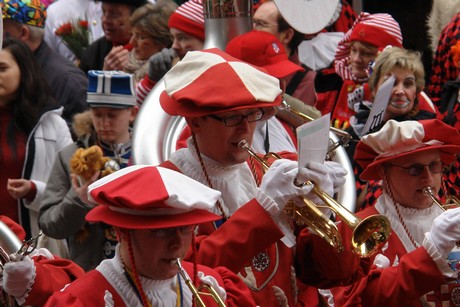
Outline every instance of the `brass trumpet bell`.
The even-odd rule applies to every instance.
[[[376,215],[370,216],[362,220],[356,216],[311,181],[303,183],[294,182],[296,186],[309,185],[313,185],[312,192],[320,198],[328,208],[337,214],[346,225],[350,227],[353,231],[351,247],[354,252],[361,257],[369,257],[376,253],[380,247],[384,245],[388,239],[391,231],[390,222],[384,215]],[[293,204],[287,205],[285,210],[289,216],[293,217],[296,222],[302,221],[335,248],[340,253],[344,249],[341,236],[335,223],[321,212],[316,205],[312,201],[305,197],[299,195],[298,199],[305,205],[300,207]],[[238,145],[240,149],[246,150],[250,155],[260,163],[265,171],[269,169],[270,166],[267,161],[256,154],[250,147],[246,140],[241,140]],[[275,154],[267,154],[276,158],[281,158]]]

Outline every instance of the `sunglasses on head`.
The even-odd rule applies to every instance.
[[[429,167],[428,168],[432,174],[437,174],[441,173],[444,166],[443,162],[441,161],[435,161],[426,165],[418,163],[406,167],[401,165],[391,164],[391,166],[402,168],[406,170],[410,176],[420,176],[424,171],[425,167]]]

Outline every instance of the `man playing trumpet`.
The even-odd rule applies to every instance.
[[[90,196],[98,205],[87,214],[86,219],[90,222],[103,222],[116,228],[119,241],[114,258],[105,260],[95,269],[51,297],[46,306],[192,306],[194,298],[192,294],[202,284],[213,289],[214,297],[204,295],[200,297],[205,306],[215,306],[216,301],[226,306],[245,307],[255,306],[249,291],[240,279],[226,268],[211,268],[187,262],[180,262],[193,241],[196,224],[217,220],[219,216],[209,212],[220,197],[220,192],[213,190],[177,172],[160,167],[136,165],[122,169],[91,184],[88,189]]]
[[[450,209],[444,212],[427,193],[431,189],[436,195],[441,188],[443,167],[454,161],[460,152],[460,131],[436,119],[397,122],[391,119],[377,132],[363,136],[356,148],[355,161],[364,169],[360,176],[364,180],[382,180],[383,193],[374,205],[356,214],[361,218],[377,213],[384,215],[390,220],[392,232],[386,245],[364,263],[366,268],[369,262],[373,264],[367,275],[354,285],[344,288],[334,289],[335,306],[456,306],[458,299],[459,279],[458,279],[460,255],[455,246],[460,240],[460,208]],[[343,229],[342,235],[344,239],[352,234],[347,229]]]
[[[175,152],[162,166],[176,170],[208,186],[220,191],[223,194],[213,212],[221,216],[221,221],[201,225],[198,230],[197,245],[197,262],[213,267],[224,266],[239,275],[251,290],[257,304],[261,306],[295,306],[298,290],[294,264],[296,242],[292,222],[283,210],[289,200],[301,195],[313,198],[309,193],[312,187],[307,185],[302,187],[294,186],[294,178],[300,181],[311,180],[332,194],[335,188],[344,183],[345,170],[335,163],[311,164],[299,170],[297,162],[283,159],[275,161],[263,177],[259,187],[249,164],[245,164],[250,154],[238,145],[243,139],[251,143],[257,121],[264,120],[275,114],[275,107],[281,103],[281,90],[277,79],[250,65],[240,61],[217,49],[190,52],[164,76],[165,89],[160,98],[161,105],[168,114],[184,116],[193,134],[188,140],[188,147]],[[304,251],[297,267],[302,275],[310,275],[309,282],[322,287],[328,287],[353,280],[354,269],[358,259],[350,252],[339,254],[318,236],[311,235],[303,236],[296,249]],[[319,300],[315,292],[311,298],[312,305]]]

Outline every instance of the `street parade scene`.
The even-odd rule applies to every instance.
[[[460,0],[0,0],[0,306],[163,307],[273,307],[412,306],[435,307],[460,306]]]

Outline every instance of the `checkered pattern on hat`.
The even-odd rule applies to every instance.
[[[366,12],[362,12],[355,21],[354,25],[345,35],[339,43],[337,49],[334,62],[336,72],[341,76],[343,80],[354,80],[349,66],[350,60],[350,42],[356,40],[371,44],[380,49],[382,49],[388,45],[402,47],[402,33],[399,25],[391,15],[385,13],[371,14]]]
[[[221,217],[210,212],[222,194],[218,191],[214,190],[176,171],[161,167],[142,165],[134,165],[122,169],[98,180],[88,187],[88,193],[91,199],[99,205],[87,214],[86,219],[93,222],[104,222],[110,225],[131,229],[151,229],[166,228],[197,224],[217,220]]]
[[[20,23],[41,28],[45,28],[46,14],[46,8],[44,4],[39,0],[4,0],[2,11],[3,19],[10,19]]]
[[[191,116],[203,116],[223,112],[242,109],[275,107],[281,103],[281,90],[279,86],[279,80],[264,72],[263,68],[258,69],[253,66],[235,58],[216,48],[199,51],[189,51],[183,59],[174,66],[165,76],[165,89],[160,97],[160,103],[163,109],[170,115]]]

